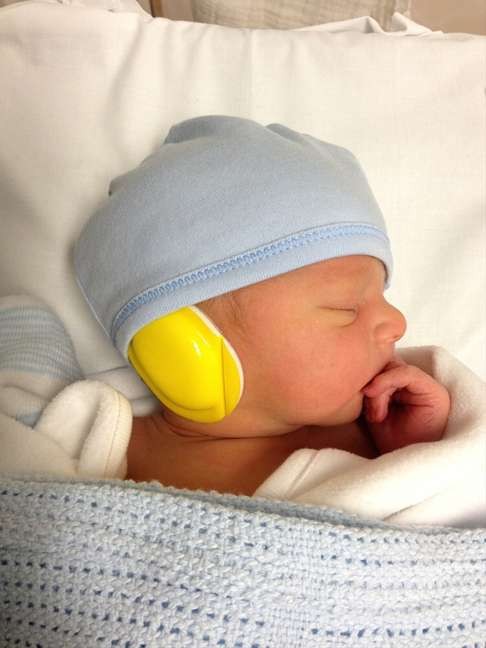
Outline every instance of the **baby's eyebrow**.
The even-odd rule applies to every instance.
[[[361,291],[366,289],[369,284],[371,283],[372,279],[371,275],[364,273],[360,269],[360,271],[342,276],[336,279],[334,285],[342,289],[350,289],[352,292],[356,289]],[[383,290],[386,283],[387,272],[384,264],[380,262],[382,272]]]
[[[348,269],[340,274],[332,273],[326,277],[324,274],[324,282],[328,296],[331,296],[333,292],[341,293],[343,291],[355,294],[356,291],[363,292],[369,286],[372,280],[372,275],[361,268],[357,270],[352,271]],[[386,283],[386,279],[387,273],[386,268],[383,262],[379,261],[382,270],[383,290]]]

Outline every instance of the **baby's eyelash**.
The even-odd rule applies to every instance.
[[[330,311],[339,312],[349,313],[353,315],[357,315],[358,311],[358,308],[348,308],[328,307],[324,307],[324,310]]]
[[[340,312],[346,312],[354,314],[358,314],[359,306],[347,308],[335,307],[328,306],[324,306],[320,308],[322,308],[325,310],[329,311]]]

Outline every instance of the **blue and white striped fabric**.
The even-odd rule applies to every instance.
[[[33,297],[21,295],[0,298],[0,411],[29,426],[34,426],[47,403],[65,386],[83,378],[71,339],[61,321],[48,305]]]

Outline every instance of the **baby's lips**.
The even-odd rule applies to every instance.
[[[397,366],[406,365],[407,363],[402,359],[394,352],[392,357],[360,390],[362,393],[371,384],[376,377],[388,369],[392,368],[393,366]]]
[[[360,391],[363,393],[364,393],[367,388],[372,384],[376,377],[385,371],[388,366],[388,364],[387,364],[379,371],[362,387]]]
[[[371,383],[374,379],[374,378],[372,379],[365,385],[361,388],[360,392],[363,393],[366,389]]]

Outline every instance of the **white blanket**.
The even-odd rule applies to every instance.
[[[323,505],[399,524],[441,525],[473,528],[486,526],[486,383],[441,346],[398,348],[398,353],[407,363],[418,366],[444,385],[451,395],[451,410],[444,436],[439,442],[414,444],[373,459],[366,459],[349,452],[330,448],[322,450],[302,449],[295,452],[255,491],[254,496]],[[38,300],[20,296],[0,298],[0,473],[14,475],[39,475],[46,474],[79,479],[124,478],[127,472],[126,453],[131,433],[133,405],[126,397],[121,371],[118,389],[97,380],[73,380],[79,369],[68,337],[54,314]]]
[[[434,346],[399,348],[397,354],[408,363],[419,367],[445,386],[451,395],[451,408],[448,423],[443,437],[440,441],[414,444],[373,459],[367,459],[346,451],[330,448],[322,450],[301,449],[293,453],[255,492],[254,496],[292,500],[298,502],[324,505],[398,524],[435,524],[465,527],[486,527],[486,383],[442,347]]]

